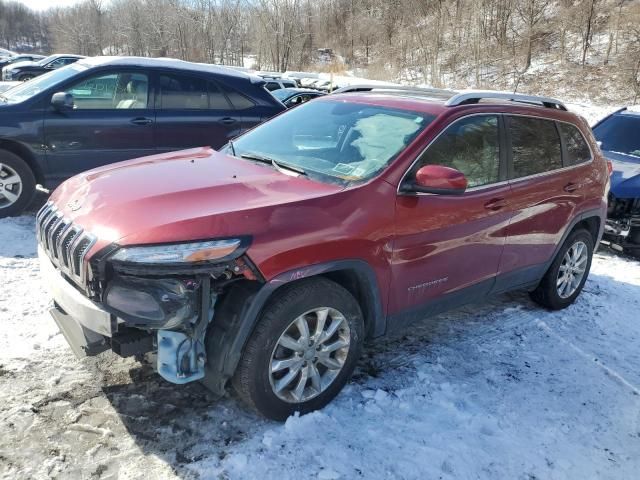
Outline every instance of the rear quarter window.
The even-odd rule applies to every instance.
[[[558,123],[558,127],[565,143],[566,155],[564,162],[564,166],[572,166],[587,162],[591,160],[591,151],[584,137],[578,128],[573,125],[564,123]]]
[[[562,167],[562,158],[560,138],[555,123],[549,120],[527,117],[507,116],[509,133],[511,138],[513,178],[520,178],[554,170]]]

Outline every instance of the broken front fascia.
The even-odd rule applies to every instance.
[[[236,254],[209,264],[154,265],[125,261],[113,261],[115,256],[108,255],[103,266],[110,264],[110,268],[100,268],[102,298],[105,308],[121,320],[121,325],[149,332],[155,336],[157,352],[157,372],[171,383],[182,384],[204,378],[206,359],[205,339],[208,327],[214,316],[214,308],[218,295],[227,284],[242,278],[256,280],[260,274],[244,255],[244,247]]]

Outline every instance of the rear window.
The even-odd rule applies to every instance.
[[[180,75],[166,74],[160,75],[160,108],[164,110],[171,109],[208,109],[208,88],[207,81],[197,77],[192,77]]]
[[[555,123],[548,120],[526,117],[508,116],[508,123],[512,147],[513,169],[513,178],[519,178],[554,170],[562,167],[562,159],[560,139]]]
[[[573,125],[564,123],[558,123],[558,127],[564,140],[566,149],[565,166],[571,166],[590,161],[591,157],[591,153],[587,143],[579,129]]]
[[[240,93],[234,89],[225,85],[220,86],[224,91],[229,101],[232,105],[233,109],[238,110],[242,110],[252,108],[255,106],[255,103],[244,95]]]

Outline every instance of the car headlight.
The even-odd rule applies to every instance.
[[[120,248],[109,260],[117,262],[143,264],[158,264],[162,265],[177,264],[188,264],[234,258],[240,255],[244,249],[240,248],[248,243],[240,238],[225,239],[176,244],[170,244],[151,246],[137,246]]]

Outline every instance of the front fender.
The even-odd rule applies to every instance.
[[[381,336],[386,330],[386,318],[383,313],[380,290],[374,271],[365,261],[354,259],[334,261],[307,266],[282,273],[262,285],[256,282],[246,283],[239,287],[230,290],[227,296],[216,311],[212,325],[207,335],[207,362],[205,378],[202,382],[214,393],[220,395],[224,394],[225,385],[234,374],[245,346],[259,319],[263,309],[274,293],[281,287],[303,279],[333,272],[350,271],[357,275],[361,282],[366,282],[366,300],[371,323],[370,336]]]

